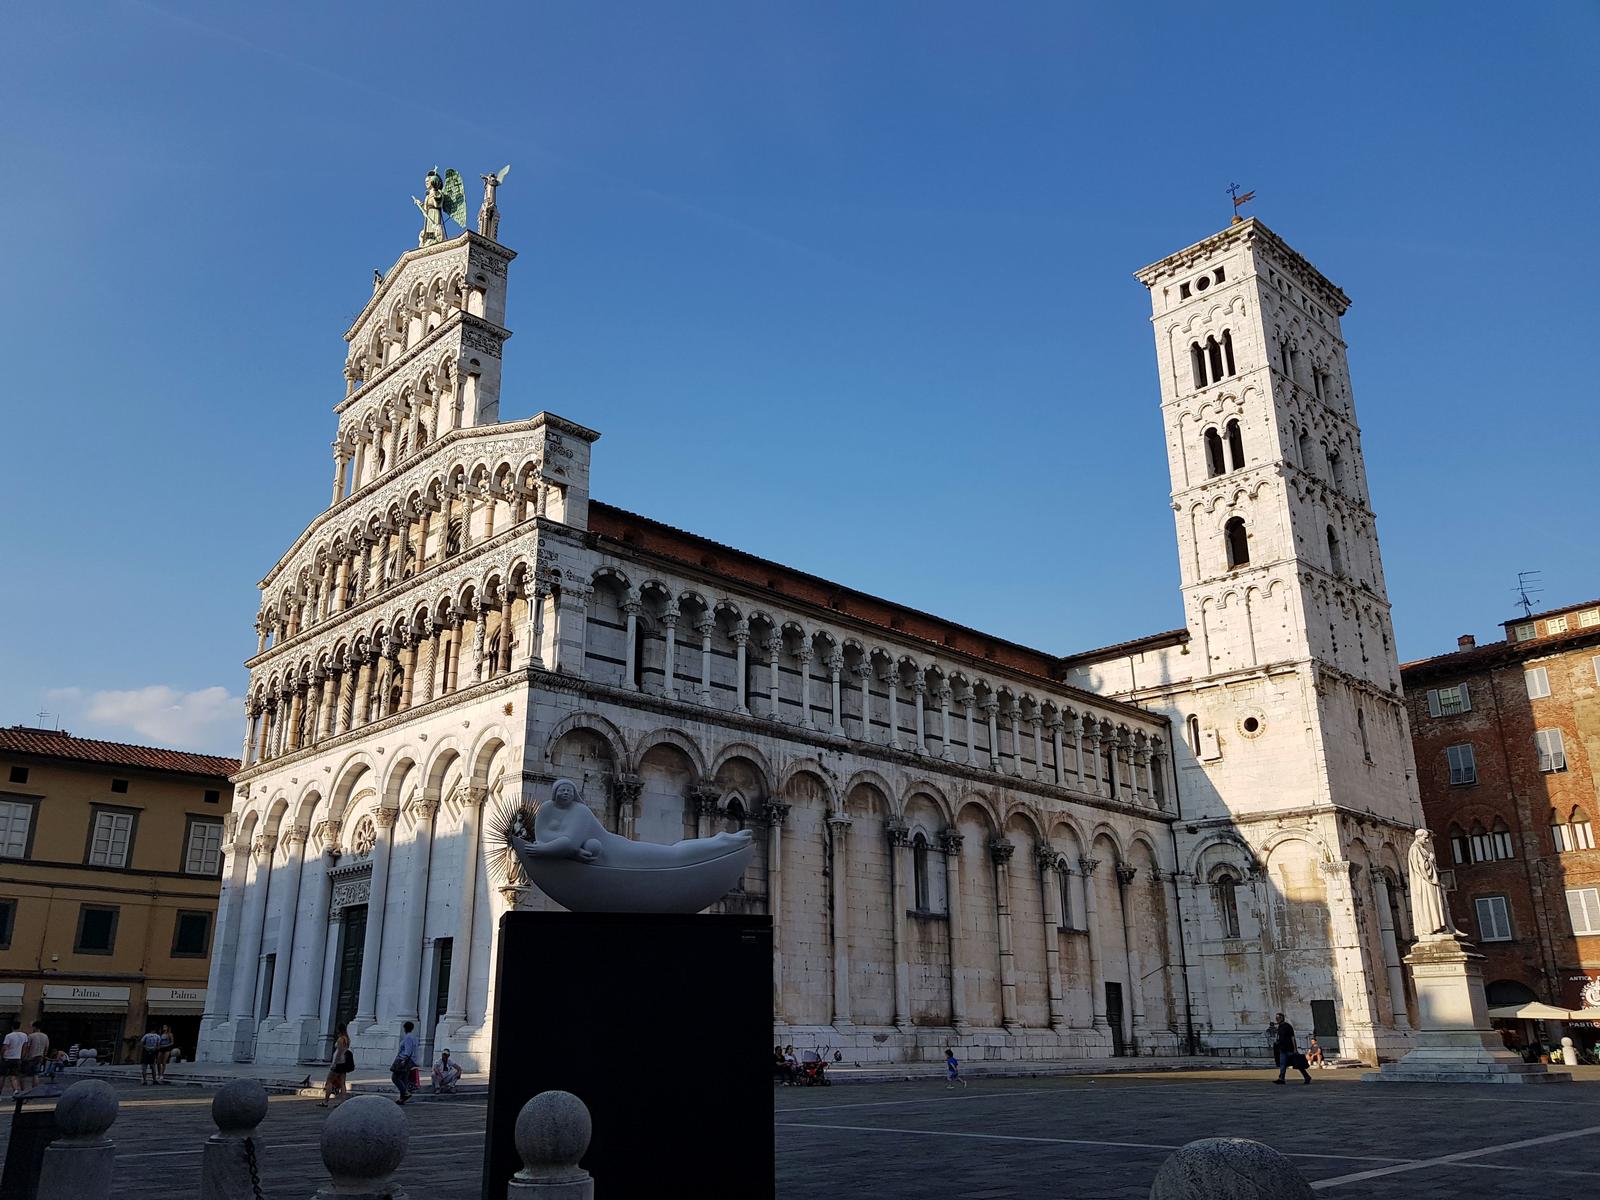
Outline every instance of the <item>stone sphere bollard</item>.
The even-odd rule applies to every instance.
[[[320,1140],[320,1153],[333,1184],[318,1191],[317,1197],[364,1198],[371,1200],[405,1200],[405,1193],[389,1182],[406,1155],[409,1127],[403,1111],[390,1098],[378,1095],[357,1095],[341,1103],[324,1122]]]
[[[86,1079],[69,1086],[57,1102],[54,1115],[59,1138],[46,1149],[37,1194],[39,1200],[109,1200],[114,1170],[115,1148],[107,1133],[116,1120],[119,1104],[115,1091],[109,1083],[96,1079]]]
[[[515,1122],[514,1143],[524,1165],[508,1184],[508,1200],[593,1200],[593,1178],[578,1165],[591,1141],[592,1123],[588,1109],[578,1097],[565,1091],[554,1090],[541,1093],[524,1104]]]
[[[1212,1138],[1194,1141],[1180,1148],[1163,1163],[1149,1192],[1150,1200],[1311,1200],[1313,1192],[1309,1183],[1285,1156],[1265,1144],[1243,1139]]]
[[[252,1079],[240,1079],[229,1083],[219,1090],[212,1102],[211,1114],[218,1131],[209,1138],[202,1149],[200,1200],[228,1200],[251,1195],[259,1185],[259,1146],[253,1135],[268,1113],[268,1097],[263,1085]]]

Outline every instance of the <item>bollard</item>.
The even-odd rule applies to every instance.
[[[372,1094],[353,1096],[334,1109],[323,1125],[320,1142],[321,1156],[333,1182],[317,1191],[313,1200],[336,1197],[340,1200],[406,1200],[406,1192],[389,1182],[406,1154],[409,1126],[402,1110],[388,1097]]]
[[[594,1184],[590,1174],[577,1165],[589,1147],[592,1130],[591,1115],[582,1101],[569,1092],[554,1090],[541,1093],[524,1104],[515,1122],[514,1143],[524,1166],[508,1183],[507,1200],[593,1200]]]
[[[1284,1155],[1263,1144],[1245,1139],[1211,1138],[1188,1143],[1167,1158],[1160,1169],[1150,1191],[1150,1200],[1312,1200],[1313,1193],[1310,1184]]]
[[[1561,1046],[1562,1064],[1570,1067],[1578,1064],[1579,1058],[1573,1040],[1570,1036],[1563,1036],[1561,1040]]]
[[[240,1079],[226,1085],[218,1091],[211,1104],[211,1116],[219,1131],[207,1140],[202,1150],[200,1200],[249,1200],[260,1195],[258,1148],[254,1133],[269,1111],[265,1088],[256,1080]]]
[[[119,1105],[114,1089],[104,1080],[88,1079],[75,1083],[63,1093],[54,1110],[58,1137],[45,1151],[37,1200],[109,1200],[114,1172],[115,1146],[106,1134],[116,1119]]]

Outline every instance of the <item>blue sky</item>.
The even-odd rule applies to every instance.
[[[1146,294],[1130,272],[1225,225],[1230,180],[1258,190],[1254,211],[1352,295],[1345,328],[1402,658],[1438,652],[1511,616],[1516,571],[1542,568],[1547,604],[1600,596],[1594,528],[1597,127],[1597,5],[1140,5],[871,3],[187,5],[125,1],[13,8],[2,148],[10,182],[0,343],[5,363],[0,722],[30,721],[44,708],[77,733],[236,752],[257,581],[327,499],[345,328],[381,268],[414,243],[422,174],[436,162],[472,176],[510,161],[501,238],[521,253],[512,271],[504,416],[552,410],[599,429],[593,490],[601,499],[1040,648],[1068,652],[1176,626],[1182,621]]]

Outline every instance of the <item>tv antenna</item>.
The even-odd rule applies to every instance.
[[[1532,597],[1542,594],[1544,590],[1541,585],[1542,571],[1533,570],[1518,572],[1518,585],[1514,590],[1518,596],[1516,603],[1523,609],[1525,619],[1531,615],[1534,606]]]

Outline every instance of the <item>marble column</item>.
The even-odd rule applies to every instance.
[[[774,720],[779,719],[779,696],[780,692],[779,657],[783,647],[781,634],[774,633],[764,643],[764,648],[767,652],[769,663],[769,717]]]
[[[293,962],[301,878],[308,830],[305,826],[289,825],[283,829],[280,840],[284,850],[284,891],[278,926],[274,971],[267,1017],[269,1022],[280,1023],[287,1019],[287,1001]]]
[[[835,650],[827,659],[830,681],[831,703],[831,731],[838,735],[843,735],[845,731],[843,722],[841,684],[841,677],[845,661],[843,654]]]
[[[909,989],[909,972],[906,918],[908,908],[907,885],[909,871],[910,839],[909,829],[905,822],[892,817],[885,825],[889,851],[891,923],[894,972],[893,988],[894,1004],[893,1024],[900,1029],[909,1029],[912,1024]]]
[[[546,666],[543,656],[545,610],[549,593],[549,585],[536,580],[532,586],[529,605],[528,622],[529,666],[542,671]],[[633,651],[634,639],[629,637],[630,655]],[[631,688],[633,674],[630,670],[628,678]]]
[[[1091,984],[1091,995],[1094,1029],[1109,1032],[1102,950],[1094,874],[1100,864],[1100,860],[1085,856],[1078,859],[1083,881],[1085,923],[1088,936]]]
[[[437,1037],[446,1037],[465,1024],[470,969],[478,870],[481,853],[480,840],[481,812],[488,795],[485,788],[470,788],[462,810],[462,833],[463,857],[460,868],[462,880],[456,930],[452,943],[452,968],[448,986],[446,1008]]]
[[[511,667],[513,646],[513,628],[512,617],[513,599],[508,591],[503,591],[500,611],[501,619],[499,629],[500,641],[498,659],[494,666],[494,673],[498,675],[509,671]]]
[[[487,604],[479,604],[473,614],[472,663],[472,678],[474,683],[483,681],[486,675],[485,651],[487,620],[490,609]]]
[[[677,697],[676,658],[676,627],[681,614],[676,605],[669,604],[660,619],[665,632],[665,643],[663,685],[663,694],[671,699]]]
[[[1058,711],[1050,720],[1048,725],[1051,732],[1053,755],[1053,770],[1054,782],[1059,786],[1064,785],[1063,740],[1062,739],[1063,721]]]
[[[223,843],[221,847],[221,880],[213,943],[224,946],[237,946],[241,942],[242,908],[248,906],[248,878],[251,863],[246,846],[238,842],[235,835],[236,816],[230,812],[224,819]],[[207,1035],[215,1026],[230,1020],[237,957],[220,953],[211,955],[205,1007],[202,1019],[202,1036]]]
[[[972,689],[968,688],[962,695],[961,700],[963,706],[967,748],[966,762],[970,765],[976,765],[976,756],[974,726],[974,707],[975,697]]]
[[[630,590],[622,605],[625,618],[625,654],[623,687],[628,690],[638,690],[636,679],[638,673],[637,646],[638,617],[643,605],[634,592]]]
[[[814,655],[814,651],[810,642],[802,642],[797,649],[796,656],[799,677],[800,723],[802,727],[813,728],[813,724],[810,700],[811,683],[810,670]]]
[[[783,827],[790,809],[790,804],[775,800],[767,800],[762,814],[768,827],[768,908],[772,923],[773,975],[773,1003],[774,1021],[781,1023],[785,1021],[782,999],[783,995],[782,908],[783,894]]]
[[[1142,981],[1142,960],[1139,950],[1140,937],[1134,905],[1130,894],[1132,885],[1137,876],[1137,868],[1130,864],[1122,863],[1116,866],[1129,987],[1129,1007],[1131,1014],[1131,1036],[1130,1051],[1137,1056],[1141,1040],[1148,1034],[1144,1011]]]
[[[342,442],[336,442],[332,444],[335,451],[335,470],[330,507],[337,505],[342,498],[345,472],[347,460]]]
[[[848,911],[848,861],[846,847],[847,837],[853,821],[849,816],[841,812],[834,812],[828,818],[829,839],[828,843],[831,892],[833,983],[833,1024],[837,1027],[848,1027],[851,1023],[849,932]]]
[[[327,850],[338,848],[341,824],[338,820],[323,820],[312,832],[323,848],[323,855],[318,856],[318,869],[311,882],[313,889],[304,922],[308,932],[303,940],[306,947],[306,954],[293,979],[289,1008],[291,1016],[301,1028],[302,1047],[311,1033],[321,1034],[321,998],[332,887],[325,856]]]
[[[871,695],[870,686],[873,674],[869,659],[864,659],[855,666],[854,671],[858,678],[862,697],[861,724],[861,741],[872,742],[871,727]]]
[[[887,744],[892,748],[901,749],[899,718],[898,690],[900,675],[900,668],[898,662],[889,662],[882,680],[886,686],[888,705],[888,735]]]
[[[416,624],[415,635],[417,646],[414,656],[414,697],[416,705],[425,705],[433,700],[434,690],[436,659],[439,640],[439,633],[432,618],[424,617]]]
[[[1061,1031],[1066,1025],[1063,981],[1060,965],[1060,928],[1064,922],[1061,905],[1062,856],[1047,843],[1039,843],[1035,848],[1035,857],[1040,874],[1045,945],[1046,971],[1049,994],[1049,1023],[1052,1030]]]
[[[721,792],[714,784],[700,784],[689,788],[689,800],[696,812],[697,835],[700,839],[712,836],[720,810]]]
[[[419,991],[424,925],[429,889],[431,855],[440,800],[436,797],[416,801],[410,808],[415,821],[414,843],[417,848],[410,878],[406,885],[406,903],[404,921],[404,937],[401,948],[401,1013],[399,1019],[420,1022],[421,1006]],[[470,955],[463,954],[462,965],[467,967]],[[452,944],[452,969],[454,965],[454,944]]]
[[[914,752],[918,754],[926,754],[926,729],[925,706],[926,681],[922,672],[918,671],[912,681],[912,688],[916,713],[915,727],[916,731],[916,741]]]
[[[946,857],[946,887],[947,897],[952,1026],[959,1032],[966,1028],[966,1006],[964,938],[962,930],[961,895],[960,883],[961,879],[963,835],[952,827],[940,833],[939,844]]]
[[[715,627],[715,619],[709,608],[696,620],[694,628],[701,635],[701,649],[700,690],[702,703],[708,705],[712,704],[712,637]]]
[[[383,942],[392,832],[397,816],[397,809],[380,807],[373,810],[372,815],[376,828],[376,838],[370,854],[372,869],[357,1011],[352,1023],[363,1029],[377,1023],[377,999]]]
[[[1386,874],[1373,872],[1373,881],[1384,961],[1391,1002],[1390,1007],[1395,1028],[1402,1031],[1410,1029],[1409,1015],[1404,978],[1394,922],[1393,894]]]
[[[1002,833],[990,840],[988,848],[995,872],[997,932],[1001,999],[1002,1024],[1009,1032],[1019,1028],[1017,1013],[1017,988],[1010,894],[1009,865],[1015,847]]]
[[[255,991],[259,968],[265,917],[272,873],[272,860],[276,845],[276,836],[263,834],[256,837],[250,847],[251,858],[246,883],[246,896],[238,946],[233,969],[233,993],[229,1009],[230,1019],[235,1029],[236,1055],[254,1028],[256,998]]]
[[[999,743],[997,718],[999,707],[999,700],[991,693],[982,706],[986,717],[989,737],[989,768],[997,772],[1003,769]]]
[[[945,761],[950,761],[953,756],[951,745],[950,716],[950,706],[954,691],[947,685],[942,685],[937,693],[940,706],[941,745],[939,757]]]
[[[747,666],[747,652],[750,635],[748,624],[743,617],[736,622],[731,636],[736,648],[736,697],[735,712],[745,714],[749,713]]]
[[[1018,776],[1023,775],[1023,761],[1021,726],[1021,701],[1014,698],[1010,708],[1011,774]]]
[[[616,803],[617,816],[616,821],[617,827],[614,831],[627,838],[635,839],[638,801],[642,790],[642,780],[635,776],[616,775],[612,779],[612,788]]]

